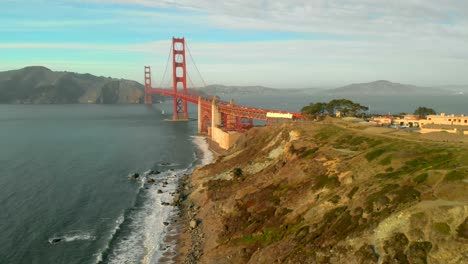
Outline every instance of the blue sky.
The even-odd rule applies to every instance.
[[[0,71],[20,68],[30,65],[43,65],[57,71],[64,70],[143,81],[143,65],[152,65],[156,85],[161,82],[170,46],[170,41],[173,36],[186,38],[193,56],[206,82],[233,85],[262,85],[276,87],[328,87],[382,79],[419,85],[468,84],[468,2],[461,0],[408,0],[404,1],[366,0],[315,0],[247,0],[227,1],[205,0],[74,0],[0,0]],[[196,73],[191,71],[196,86],[202,84]]]

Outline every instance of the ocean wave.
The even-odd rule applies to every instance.
[[[194,161],[187,168],[181,169],[170,169],[150,176],[156,180],[156,184],[148,184],[146,180],[150,174],[150,170],[144,172],[140,180],[140,184],[135,203],[125,216],[125,220],[118,226],[123,226],[123,230],[116,235],[109,244],[109,248],[105,250],[105,255],[101,253],[98,263],[103,261],[107,263],[142,263],[147,264],[154,263],[158,263],[160,258],[164,255],[176,255],[176,245],[174,241],[171,242],[165,241],[168,234],[174,232],[170,225],[165,225],[164,222],[170,222],[177,212],[175,207],[167,204],[172,202],[178,183],[179,176],[184,174],[191,173],[195,165],[205,165],[214,161],[214,157],[204,137],[194,136],[193,141],[197,148],[198,155],[194,155]],[[161,166],[176,166],[179,164],[173,163],[160,163]]]
[[[200,165],[202,165],[203,166],[211,163],[214,162],[214,157],[213,153],[209,150],[209,146],[207,142],[205,137],[199,136],[192,136],[194,144],[195,144],[202,153],[202,157],[200,159]]]
[[[115,220],[115,223],[114,227],[111,232],[108,241],[109,241],[105,248],[103,250],[102,249],[100,253],[96,254],[96,263],[100,263],[103,261],[103,257],[104,255],[109,249],[111,241],[112,241],[120,227],[123,223],[125,218],[123,213]]]
[[[175,166],[179,166],[181,164],[173,163],[165,162],[161,162],[157,165],[162,166],[171,167]]]
[[[177,188],[178,178],[177,176],[187,172],[187,169],[164,171],[156,175],[151,175],[156,181],[155,185],[143,181],[137,193],[134,205],[128,209],[121,229],[103,257],[103,262],[110,263],[155,263],[160,256],[160,246],[163,241],[167,227],[163,222],[169,222],[171,217],[173,217],[176,207],[172,206],[173,194]]]
[[[47,240],[51,244],[55,244],[65,242],[70,242],[82,240],[94,240],[97,238],[89,233],[81,231],[69,231],[71,232],[61,235],[55,235]]]

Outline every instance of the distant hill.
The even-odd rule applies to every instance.
[[[436,88],[440,88],[442,89],[451,91],[455,94],[468,94],[468,85],[447,85],[445,86],[439,86]]]
[[[285,93],[289,94],[293,93],[316,94],[316,93],[324,91],[324,89],[318,88],[273,88],[262,86],[229,86],[217,84],[209,85],[198,90],[203,94],[212,95],[262,95],[269,94],[267,95],[276,94],[280,94]]]
[[[396,83],[384,80],[381,80],[368,83],[361,83],[353,84],[338,88],[327,90],[323,92],[329,95],[345,96],[360,95],[442,95],[453,94],[453,91],[446,90],[441,88],[423,87],[412,85]]]
[[[89,74],[81,74],[69,72],[55,72],[45,67],[39,66],[31,66],[22,69],[0,72],[0,103],[53,104],[82,103],[101,103],[105,104],[124,103],[142,103],[144,86],[135,81],[103,77],[99,77]]]
[[[217,84],[213,84],[215,85],[209,85],[200,89],[202,92],[210,95],[233,94],[261,94],[275,92],[279,91],[277,89],[260,86],[228,86]]]

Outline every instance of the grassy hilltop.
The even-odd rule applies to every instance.
[[[448,143],[428,140],[416,135],[405,137],[375,132],[371,129],[348,123],[329,119],[319,122],[291,123],[273,127],[255,128],[247,132],[229,154],[220,158],[217,162],[197,170],[192,177],[193,190],[189,199],[195,203],[196,212],[204,237],[201,263],[460,263],[468,261],[468,162],[468,144],[461,142]]]

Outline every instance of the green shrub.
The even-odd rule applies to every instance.
[[[379,163],[381,165],[388,165],[390,164],[392,160],[392,156],[390,155],[382,159]]]
[[[419,175],[414,178],[413,181],[417,184],[419,184],[427,180],[428,176],[428,173],[423,173]]]
[[[373,150],[365,155],[365,157],[369,162],[377,158],[387,151],[385,148],[380,148]]]
[[[232,172],[233,172],[234,176],[237,177],[237,178],[242,176],[243,174],[243,172],[241,168],[234,168]]]
[[[442,234],[446,235],[450,235],[451,229],[449,225],[445,223],[442,222],[438,222],[433,224],[433,229],[437,231]]]
[[[463,180],[467,175],[468,174],[466,170],[461,170],[461,169],[459,170],[453,170],[446,174],[444,180],[447,181],[452,181]]]

